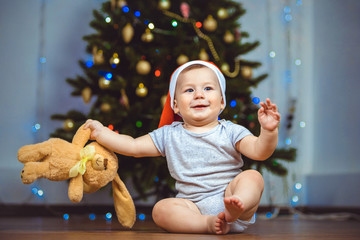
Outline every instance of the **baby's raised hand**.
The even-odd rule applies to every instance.
[[[261,107],[258,111],[258,119],[263,129],[270,131],[271,131],[275,130],[278,126],[280,121],[280,114],[278,111],[276,104],[271,103],[270,99],[268,98],[267,97],[266,102],[267,103],[261,102],[260,103]]]
[[[88,120],[87,120],[84,126],[84,129],[90,128],[91,132],[90,140],[96,140],[97,136],[100,134],[103,129],[104,126],[100,122],[95,120],[90,119]]]

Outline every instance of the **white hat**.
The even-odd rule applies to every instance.
[[[192,65],[199,64],[199,65],[203,65],[213,70],[218,79],[222,94],[223,99],[225,104],[224,107],[226,106],[225,90],[226,86],[225,78],[224,76],[218,67],[214,64],[213,63],[201,60],[195,60],[186,63],[177,68],[173,73],[170,80],[169,92],[171,101],[170,103],[171,105],[172,110],[173,109],[175,90],[178,77],[183,70]]]

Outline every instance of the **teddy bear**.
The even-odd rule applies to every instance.
[[[117,173],[118,167],[118,160],[116,155],[111,151],[96,142],[92,142],[86,145],[90,138],[91,129],[85,129],[83,124],[75,134],[71,143],[62,139],[56,138],[50,138],[49,140],[36,144],[23,146],[18,151],[18,160],[24,164],[21,174],[21,179],[24,184],[30,184],[39,178],[45,178],[54,181],[61,181],[69,179],[68,196],[71,201],[76,203],[81,201],[83,197],[83,192],[88,193],[92,193],[103,187],[112,181],[113,196],[115,209],[119,221],[125,228],[131,228],[135,222],[136,218],[135,206],[129,192]]]

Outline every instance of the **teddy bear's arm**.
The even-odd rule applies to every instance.
[[[70,179],[70,181],[68,191],[68,196],[71,201],[75,203],[77,203],[81,201],[83,196],[83,176],[80,174],[77,175],[77,176]]]
[[[89,141],[91,133],[91,130],[89,128],[85,129],[84,128],[85,123],[83,125],[79,127],[76,133],[73,138],[72,143],[76,145],[81,147],[85,146],[85,144]]]

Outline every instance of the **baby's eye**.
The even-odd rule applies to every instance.
[[[208,91],[214,89],[211,87],[205,87],[204,91],[205,90]]]
[[[186,92],[193,92],[193,89],[188,89],[186,90],[184,91]]]

